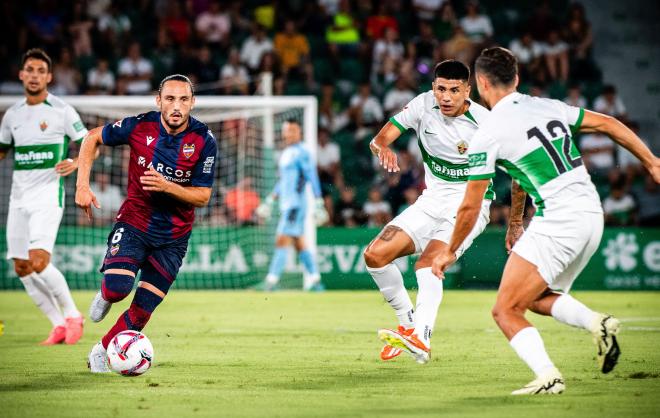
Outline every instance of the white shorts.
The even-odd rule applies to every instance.
[[[42,249],[52,254],[60,223],[63,213],[63,208],[57,207],[14,207],[10,204],[8,213],[6,234],[7,238],[7,259],[17,258],[26,260],[29,259],[29,250],[36,249]]]
[[[572,216],[561,219],[548,219],[541,217],[534,217],[528,228],[514,246],[512,250],[526,260],[537,266],[539,272],[542,278],[548,283],[548,287],[554,290],[569,291],[574,281],[584,268],[599,246],[603,232],[604,224],[604,218],[602,213],[585,212],[574,212]],[[552,235],[547,234],[549,229],[553,231]]]
[[[399,227],[411,238],[415,245],[415,253],[423,252],[431,240],[437,240],[449,244],[455,224],[457,210],[460,205],[461,201],[451,201],[435,207],[433,215],[429,214],[428,210],[424,211],[418,201],[406,209],[388,224]],[[472,230],[456,253],[458,259],[470,246],[475,238],[485,229],[489,222],[491,200],[484,200],[477,222]]]

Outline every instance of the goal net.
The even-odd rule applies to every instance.
[[[192,115],[208,125],[218,142],[218,153],[212,199],[206,207],[198,209],[189,248],[175,285],[180,288],[200,289],[211,288],[245,288],[260,282],[265,277],[273,250],[278,210],[267,223],[255,216],[256,207],[272,190],[277,179],[277,156],[283,145],[280,134],[282,123],[291,118],[301,121],[306,148],[316,156],[317,104],[315,97],[229,96],[198,96]],[[101,147],[101,152],[92,169],[91,185],[98,198],[102,208],[94,212],[95,219],[90,223],[75,206],[75,173],[65,179],[65,209],[53,255],[53,262],[64,274],[73,289],[97,289],[102,275],[98,271],[107,248],[106,240],[115,216],[126,194],[129,153],[128,146],[115,147]],[[155,97],[71,96],[62,98],[76,109],[88,129],[155,109]],[[12,151],[0,164],[0,257],[0,289],[20,288],[20,282],[16,279],[11,260],[5,260],[6,248],[5,233],[13,163]],[[291,251],[283,284],[293,287],[302,287],[301,269]],[[315,252],[316,233],[312,218],[308,216],[305,239]],[[9,107],[23,97],[0,97],[0,116]],[[77,155],[78,147],[73,143],[69,148],[69,155]]]

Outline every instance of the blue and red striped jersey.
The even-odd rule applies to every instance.
[[[116,217],[117,221],[125,222],[148,234],[161,238],[178,238],[190,232],[195,216],[194,207],[162,192],[152,192],[143,190],[140,177],[151,166],[168,180],[185,187],[211,187],[213,183],[217,149],[216,141],[207,125],[190,116],[187,129],[176,135],[169,135],[161,123],[160,112],[153,111],[105,125],[102,131],[102,138],[105,145],[114,146],[128,144],[131,150],[129,165],[127,196]]]

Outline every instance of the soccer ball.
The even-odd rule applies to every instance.
[[[137,331],[127,330],[116,334],[109,343],[107,350],[108,363],[111,370],[124,376],[137,376],[146,372],[150,367],[152,363],[154,352],[153,347],[149,339],[143,334]]]

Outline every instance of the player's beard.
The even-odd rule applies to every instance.
[[[38,96],[42,94],[44,92],[45,88],[40,86],[35,89],[30,89],[29,85],[25,85],[24,88],[25,93],[30,96]]]
[[[182,126],[183,126],[188,122],[189,118],[189,116],[184,117],[181,113],[177,114],[181,116],[180,117],[181,122],[176,124],[173,123],[169,120],[172,116],[172,114],[165,118],[165,123],[168,127],[169,129],[173,131],[178,129]]]

